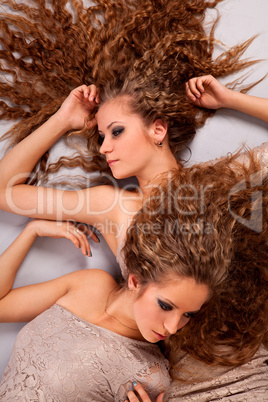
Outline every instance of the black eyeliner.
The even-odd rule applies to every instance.
[[[114,136],[118,136],[124,131],[124,127],[118,126],[119,127],[114,127],[112,130],[112,135]]]
[[[164,302],[159,299],[157,300],[158,302],[158,304],[162,310],[167,311],[169,311],[173,309],[174,308],[170,305]]]

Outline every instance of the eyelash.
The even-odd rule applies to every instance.
[[[114,128],[112,131],[112,135],[115,137],[119,136],[124,130],[124,128],[122,127],[117,127],[119,128]]]
[[[171,311],[173,309],[172,306],[169,305],[165,303],[160,300],[158,300],[158,304],[162,310],[167,311]]]
[[[158,300],[158,304],[162,310],[167,311],[171,311],[173,309],[172,306],[169,305],[165,303],[160,300]],[[196,315],[193,313],[184,313],[184,316],[188,319],[190,319],[194,317]]]
[[[113,137],[117,137],[121,134],[123,133],[124,129],[125,128],[114,128],[112,131],[112,135]],[[103,141],[104,141],[105,137],[104,135],[99,134],[99,138],[98,141],[99,145],[102,145]]]
[[[196,315],[193,313],[185,313],[184,316],[189,319],[194,317]]]

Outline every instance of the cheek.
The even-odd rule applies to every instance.
[[[154,320],[158,318],[159,314],[157,309],[151,301],[146,301],[142,299],[140,300],[138,299],[134,305],[134,312],[136,319],[137,319],[141,322],[145,323],[148,325]]]

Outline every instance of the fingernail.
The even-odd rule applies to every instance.
[[[90,250],[90,257],[92,257],[92,252]]]
[[[96,235],[98,234],[95,234],[99,243],[100,243],[100,238]]]
[[[137,386],[137,382],[135,381],[133,381],[133,385],[134,387]]]

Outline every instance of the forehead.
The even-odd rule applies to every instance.
[[[146,290],[144,295],[148,297],[160,297],[171,302],[173,304],[180,309],[186,311],[195,311],[199,310],[204,303],[208,300],[209,296],[209,289],[207,285],[203,284],[199,284],[192,278],[179,278],[170,281],[164,285],[162,284],[150,284]]]
[[[107,128],[113,121],[120,121],[131,126],[134,125],[137,127],[137,125],[144,127],[143,119],[138,115],[134,113],[130,110],[129,104],[127,96],[122,96],[106,102],[100,106],[98,111],[95,116],[99,130],[103,130]]]
[[[128,98],[126,97],[117,97],[117,98],[110,100],[106,102],[101,105],[100,106],[97,113],[96,112],[96,117],[98,124],[104,118],[106,114],[112,114],[131,115],[131,112],[129,107]]]

